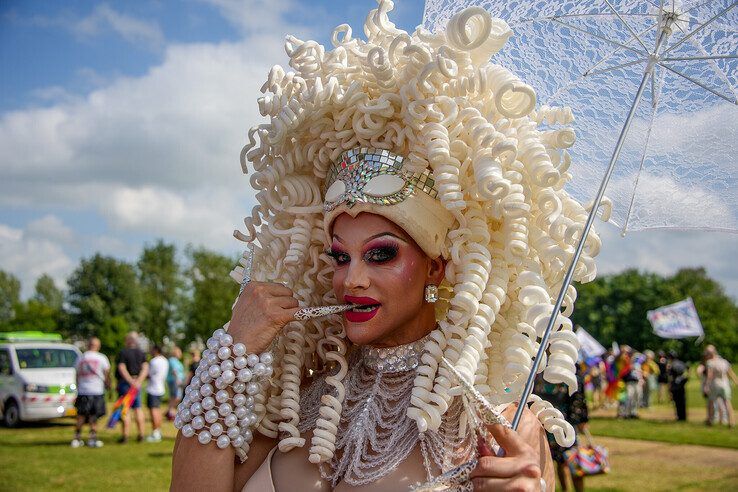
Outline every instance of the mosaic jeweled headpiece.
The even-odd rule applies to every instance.
[[[336,163],[329,170],[325,183],[324,207],[326,232],[330,237],[333,221],[343,212],[354,217],[363,211],[383,216],[403,228],[430,257],[434,258],[442,255],[446,235],[453,222],[453,218],[440,202],[431,169],[415,172],[407,168],[408,158],[387,150],[362,147],[344,152]]]
[[[439,193],[434,187],[435,182],[430,169],[421,172],[413,173],[403,169],[405,158],[386,150],[371,149],[362,147],[344,152],[338,162],[330,168],[326,180],[325,209],[327,213],[343,203],[352,208],[357,203],[371,203],[381,205],[391,205],[400,203],[417,191],[421,191],[436,199]]]

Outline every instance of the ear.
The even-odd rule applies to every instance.
[[[427,279],[426,284],[433,284],[437,286],[443,281],[445,276],[445,272],[446,260],[440,256],[429,260],[428,265]]]

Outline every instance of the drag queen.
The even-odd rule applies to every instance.
[[[232,276],[242,285],[230,322],[214,333],[174,421],[180,430],[174,452],[172,489],[265,491],[330,490],[553,490],[554,480],[545,430],[564,446],[574,443],[574,430],[552,406],[532,396],[517,432],[508,427],[564,273],[587,214],[562,188],[568,178],[571,112],[563,108],[536,107],[535,91],[493,60],[512,32],[505,23],[474,7],[454,16],[444,33],[405,33],[388,21],[391,1],[381,1],[365,22],[366,41],[354,38],[348,25],[335,28],[330,52],[316,42],[287,37],[290,73],[275,65],[265,82],[258,108],[270,121],[252,129],[241,159],[259,201],[237,237],[250,245]],[[542,369],[545,380],[575,387],[576,341],[569,318],[577,292],[570,287]],[[574,279],[593,280],[599,239],[591,233]]]

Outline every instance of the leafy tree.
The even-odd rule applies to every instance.
[[[63,293],[55,284],[54,280],[48,274],[44,274],[36,280],[34,296],[26,302],[17,302],[15,309],[15,315],[10,324],[12,330],[35,330],[47,332],[59,331],[62,326],[64,314],[62,308]]]
[[[18,278],[11,273],[0,270],[0,329],[5,331],[12,329],[7,324],[14,316],[14,311],[16,306],[20,301],[20,296],[21,284]]]
[[[217,328],[222,326],[230,317],[232,304],[237,293],[236,285],[228,275],[235,262],[232,258],[200,248],[195,249],[190,247],[187,251],[189,266],[187,272],[190,300],[186,312],[185,330],[186,340],[190,341],[199,337],[205,339]]]
[[[110,353],[120,349],[127,331],[138,329],[143,313],[141,292],[133,266],[121,260],[97,254],[88,259],[83,259],[77,269],[73,272],[68,281],[67,303],[68,307],[68,333],[74,337],[86,338],[94,334],[104,338],[103,350]]]
[[[182,295],[183,282],[181,278],[181,271],[176,259],[176,247],[172,244],[167,244],[160,240],[156,244],[144,248],[137,264],[138,276],[143,298],[143,318],[141,324],[141,330],[151,340],[160,344],[165,336],[171,335],[181,317]]]
[[[61,310],[62,307],[63,295],[62,291],[57,287],[52,277],[47,274],[42,274],[37,280],[35,286],[35,292],[33,298],[37,301],[46,306],[56,309]]]
[[[14,310],[15,314],[13,318],[7,322],[8,331],[25,331],[30,330],[48,332],[58,332],[61,326],[62,313],[60,309],[56,309],[35,299],[30,299],[26,302],[20,302],[16,304]]]

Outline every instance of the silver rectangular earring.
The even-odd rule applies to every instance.
[[[438,287],[433,284],[429,284],[425,286],[424,293],[424,300],[429,303],[435,303],[438,299]]]

